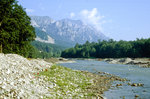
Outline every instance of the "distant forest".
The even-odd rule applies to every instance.
[[[91,43],[87,41],[84,45],[76,44],[74,48],[70,48],[63,51],[61,55],[62,57],[69,58],[114,58],[129,57],[133,58],[140,57],[150,57],[150,38],[147,39],[138,39],[134,41],[125,41],[121,40],[119,41],[115,41],[112,39],[111,39],[107,41],[100,41],[100,39],[97,43],[93,42]]]

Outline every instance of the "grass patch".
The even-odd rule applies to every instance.
[[[71,70],[71,69],[65,67],[54,65],[49,69],[48,69],[45,71],[40,72],[37,76],[45,76],[45,80],[49,82],[50,86],[49,89],[52,95],[56,97],[57,98],[63,98],[61,97],[65,98],[72,97],[85,98],[89,96],[94,96],[94,94],[93,93],[89,93],[87,90],[88,87],[92,85],[91,79],[93,78],[87,77],[88,76],[84,73],[83,73],[80,71]]]

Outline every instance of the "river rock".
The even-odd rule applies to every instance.
[[[116,86],[122,86],[122,84],[116,84]]]
[[[131,86],[135,86],[136,87],[145,85],[141,83],[134,83],[132,84],[131,85]],[[129,85],[129,84],[128,83],[128,85]]]
[[[135,97],[139,97],[139,95],[135,95]]]
[[[145,84],[138,83],[137,86],[143,86]]]
[[[38,80],[33,73],[38,72],[43,69],[50,68],[52,64],[52,63],[45,62],[44,60],[38,59],[29,60],[23,57],[16,54],[4,54],[0,53],[0,91],[0,98],[9,99],[16,98],[21,99],[19,98],[30,99],[37,99],[42,97],[46,95],[48,96],[52,95],[49,92],[48,86],[50,85],[49,83],[45,82],[45,81],[41,76]]]
[[[134,83],[130,86],[135,86],[136,88],[137,84],[135,83]]]

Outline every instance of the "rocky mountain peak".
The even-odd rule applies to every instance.
[[[42,25],[42,27],[55,22],[54,20],[47,16],[30,16],[31,18],[31,24],[36,27],[41,27]],[[35,24],[36,24],[36,25],[35,26]]]
[[[85,24],[80,20],[63,19],[61,20],[55,21],[49,17],[45,16],[31,16],[32,21],[31,21],[33,26],[40,29],[45,32],[51,37],[57,42],[55,43],[62,43],[62,42],[74,44],[72,46],[77,43],[82,44],[86,42],[87,41],[91,42],[95,42],[99,40],[100,38],[100,40],[104,40],[108,39],[105,35],[93,27],[93,26]]]

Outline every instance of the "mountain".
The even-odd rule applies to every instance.
[[[32,26],[37,27],[41,27],[48,26],[46,25],[53,23],[54,22],[56,22],[49,17],[47,16],[30,16],[31,18],[31,22]]]
[[[47,33],[39,28],[35,27],[36,36],[37,36],[35,40],[38,41],[46,43],[49,43],[54,44],[55,43],[54,39],[50,37]]]
[[[97,30],[92,26],[84,24],[82,21],[78,20],[65,19],[59,20],[56,21],[47,16],[31,16],[31,23],[33,27],[34,25],[36,32],[37,36],[36,40],[40,41],[41,42],[50,43],[59,45],[63,45],[68,47],[72,47],[73,46],[77,43],[82,44],[86,42],[87,41],[91,42],[95,42],[99,40],[107,40],[108,38],[103,34],[99,31]]]

